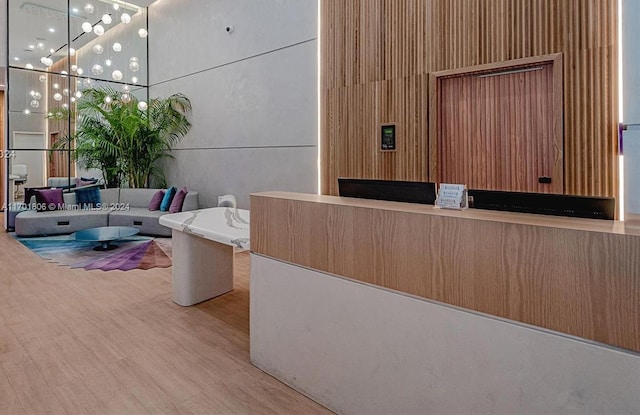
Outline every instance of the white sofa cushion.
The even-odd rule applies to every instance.
[[[18,236],[51,235],[72,233],[84,229],[104,226],[108,226],[108,221],[109,211],[100,209],[82,210],[68,209],[70,210],[59,210],[42,212],[38,212],[34,210],[29,210],[21,212],[16,216],[15,223],[15,231]]]
[[[167,213],[168,212],[153,211],[149,211],[148,208],[134,207],[130,207],[130,209],[116,210],[111,211],[108,218],[109,226],[127,226],[139,228],[139,234],[146,235],[171,236],[171,229],[159,224],[159,217]]]
[[[169,212],[153,211],[148,211],[148,205],[153,195],[158,189],[114,189],[100,189],[101,201],[99,208],[83,210],[77,208],[76,199],[73,192],[63,194],[64,199],[67,210],[40,212],[30,210],[18,213],[15,218],[15,232],[19,236],[49,235],[71,233],[79,230],[103,226],[131,226],[139,228],[141,234],[165,236],[171,236],[171,230],[159,224],[159,217]],[[198,192],[189,192],[185,198],[182,211],[199,209],[199,197]]]

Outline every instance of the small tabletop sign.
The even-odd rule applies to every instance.
[[[468,202],[466,185],[460,184],[446,184],[442,183],[440,186],[435,206],[440,208],[457,209],[464,209],[468,208]]]

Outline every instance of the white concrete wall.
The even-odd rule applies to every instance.
[[[7,33],[6,28],[8,27],[7,22],[7,0],[0,0],[0,72],[2,72],[7,65]],[[0,82],[1,85],[4,82]]]
[[[640,356],[513,323],[483,316],[348,280],[252,254],[251,263],[250,345],[253,364],[340,414],[528,414],[640,414]]]
[[[317,186],[317,0],[213,0],[165,1],[153,4],[149,10],[150,96],[164,97],[181,91],[192,101],[192,130],[173,152],[175,159],[169,162],[165,170],[171,184],[184,185],[200,192],[200,202],[206,206],[215,206],[218,195],[230,193],[236,195],[239,207],[249,208],[249,193],[266,190],[286,190],[316,193]]]
[[[640,215],[640,126],[629,126],[627,131],[624,131],[623,137],[624,151],[624,190],[625,196],[624,205],[625,213],[629,219],[629,214]]]
[[[637,25],[640,20],[640,3],[636,0],[622,0],[622,40],[623,72],[623,122],[627,124],[639,124],[634,126],[630,126],[628,131],[624,132],[624,164],[625,170],[624,174],[625,186],[625,212],[629,213],[640,214],[640,78],[640,45],[637,39]]]

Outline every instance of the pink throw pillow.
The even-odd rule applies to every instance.
[[[152,211],[156,211],[160,209],[160,206],[164,196],[165,192],[165,190],[161,189],[156,192],[153,196],[149,204],[148,210]]]

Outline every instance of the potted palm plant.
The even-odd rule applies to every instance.
[[[118,187],[125,184],[131,187],[166,187],[166,180],[159,163],[163,159],[172,157],[171,148],[190,131],[191,124],[187,117],[191,110],[191,104],[188,98],[182,94],[175,94],[165,98],[150,99],[145,110],[140,109],[138,99],[130,94],[127,99],[122,99],[122,93],[110,87],[103,87],[84,90],[82,98],[77,101],[76,112],[77,119],[76,132],[69,140],[75,141],[75,158],[83,167],[100,169],[109,187]]]

